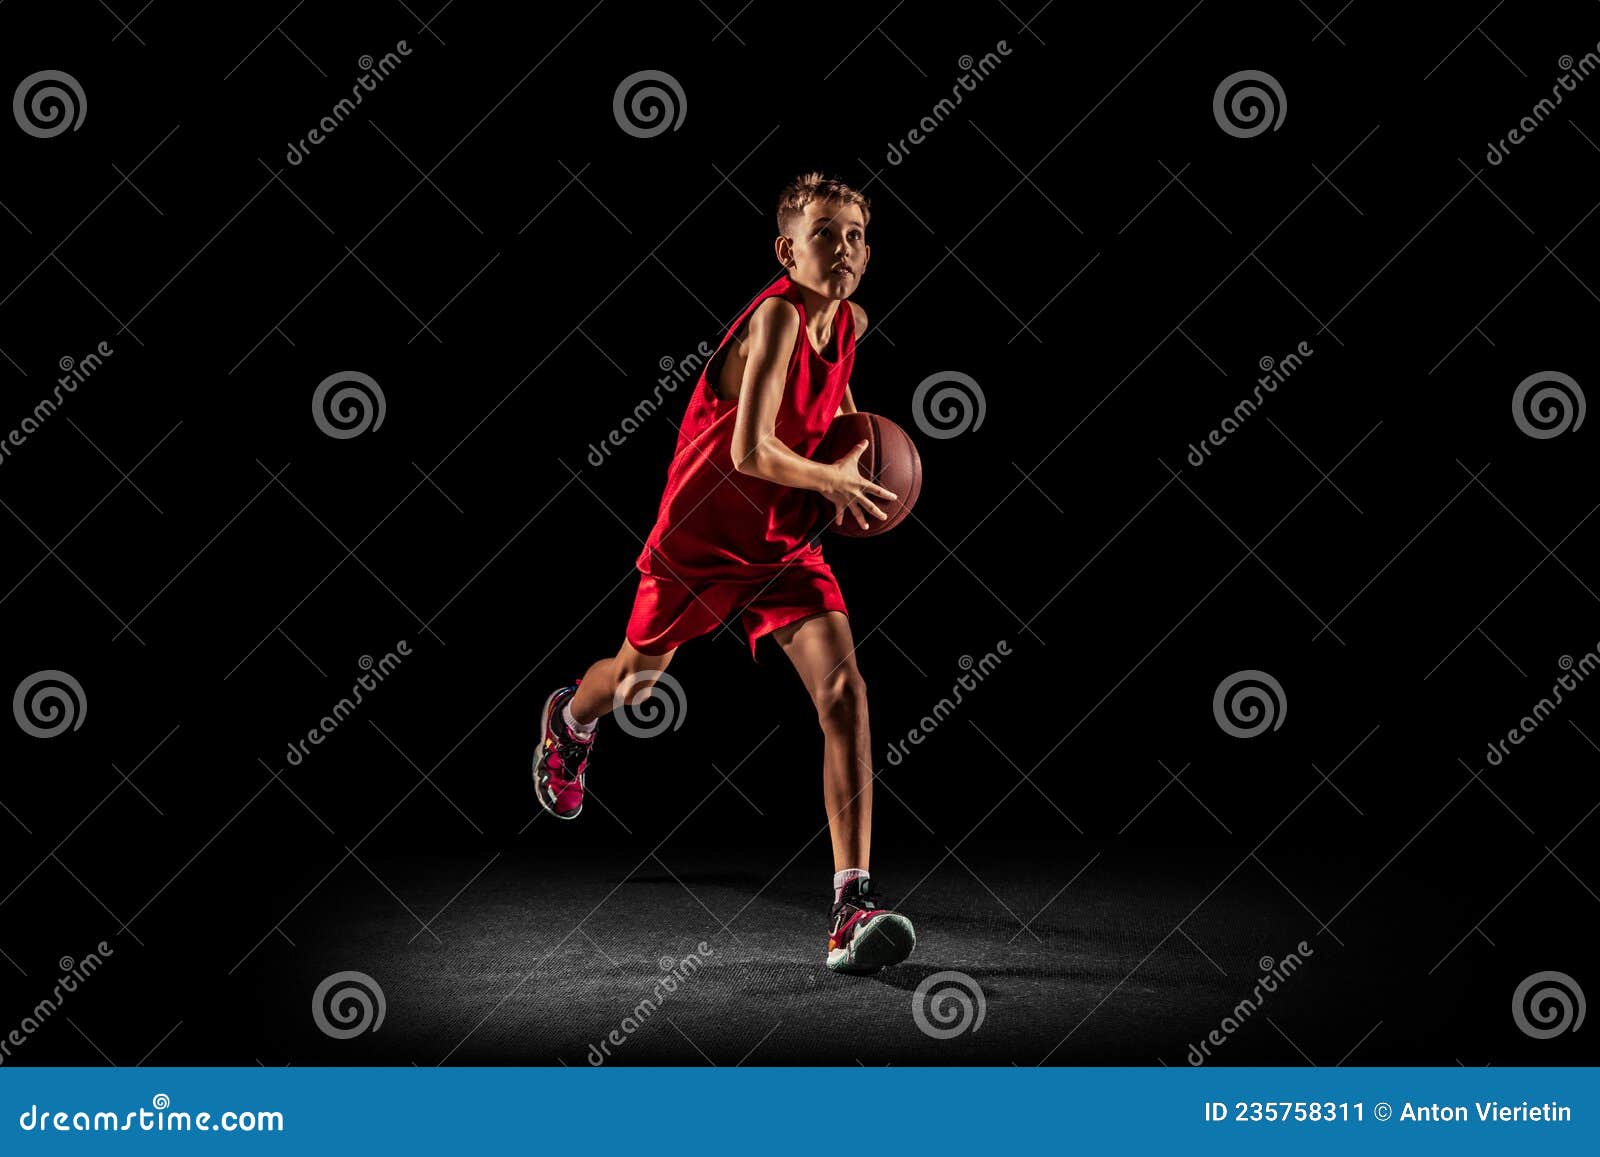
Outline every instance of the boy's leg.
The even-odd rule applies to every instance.
[[[573,716],[581,724],[588,724],[612,710],[617,688],[627,682],[629,704],[636,702],[647,696],[655,681],[651,673],[665,671],[675,653],[675,648],[659,655],[646,654],[624,641],[616,656],[599,660],[589,667],[569,705]],[[628,682],[635,674],[640,677]]]
[[[615,656],[594,662],[576,686],[569,684],[552,691],[540,714],[540,747],[533,766],[534,790],[540,805],[561,819],[575,819],[580,814],[595,740],[595,726],[600,716],[613,711],[621,690],[629,707],[648,697],[660,673],[668,666],[679,643],[714,628],[719,620],[717,606],[706,597],[726,599],[731,592],[701,591],[643,573],[623,643]],[[635,639],[653,651],[644,651],[630,641]]]
[[[778,629],[771,635],[793,664],[814,703],[825,739],[824,770],[824,799],[829,821],[835,871],[851,868],[869,869],[872,803],[872,774],[866,686],[855,662],[853,640],[847,616],[838,612],[825,612]]]
[[[870,740],[865,684],[855,663],[853,641],[847,616],[839,611],[826,611],[773,631],[773,636],[795,667],[814,702],[825,738],[824,787],[836,875],[827,946],[827,967],[835,972],[865,974],[906,960],[917,940],[911,920],[887,907],[871,883],[869,868],[872,791]]]

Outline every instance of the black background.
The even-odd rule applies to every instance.
[[[114,356],[0,466],[5,692],[39,669],[71,672],[88,699],[82,726],[48,742],[0,727],[0,947],[7,1022],[37,1002],[57,960],[107,940],[141,962],[138,979],[105,984],[25,1054],[33,1062],[136,1058],[181,1019],[160,1061],[249,1061],[251,986],[228,972],[252,950],[292,957],[295,900],[361,855],[529,851],[575,866],[594,848],[759,849],[777,868],[797,851],[828,875],[814,718],[791,670],[752,665],[737,629],[683,647],[672,668],[687,706],[680,729],[647,741],[606,729],[584,823],[538,823],[525,769],[543,696],[619,644],[686,388],[596,468],[586,458],[675,360],[709,343],[772,276],[775,192],[800,169],[837,171],[874,198],[854,398],[918,436],[927,476],[915,519],[878,541],[829,541],[871,691],[880,874],[902,853],[1074,857],[1090,845],[1294,854],[1280,881],[1319,922],[1367,909],[1425,946],[1390,962],[1387,1059],[1441,1059],[1405,1033],[1406,1009],[1456,1001],[1469,975],[1482,1005],[1458,1010],[1483,1064],[1580,1060],[1587,1034],[1529,1041],[1504,1014],[1518,980],[1547,968],[1590,979],[1576,945],[1596,916],[1594,687],[1586,685],[1498,769],[1483,755],[1600,637],[1592,422],[1545,441],[1523,434],[1510,413],[1516,383],[1553,369],[1594,387],[1600,81],[1587,81],[1497,167],[1484,155],[1600,36],[1592,3],[1473,9],[1274,4],[972,6],[604,5],[553,10],[455,2],[440,13],[395,3],[205,7],[112,0],[130,31],[105,7],[14,2],[0,10],[3,91],[42,68],[71,72],[89,98],[81,128],[46,140],[0,125],[0,428],[15,429],[71,358],[109,341]],[[382,428],[337,441],[312,422],[311,391],[341,369],[372,374],[387,398]],[[1222,132],[1211,108],[1218,82],[1243,68],[1270,72],[1288,96],[1282,125],[1246,140]],[[971,374],[985,396],[984,424],[947,441],[918,435],[911,391],[944,370]],[[1217,726],[1212,692],[1245,668],[1271,672],[1288,701],[1281,728],[1244,741]],[[611,97],[626,75],[668,71],[687,94],[682,127],[645,140],[620,131]],[[285,749],[350,690],[359,661],[405,639],[414,653],[331,740],[292,768]],[[1306,341],[1315,353],[1202,467],[1184,459],[1275,360]],[[1013,652],[929,742],[892,767],[886,751],[1002,639]],[[400,39],[412,55],[298,166],[284,153]],[[885,158],[978,57],[1005,40],[1011,54],[900,164]],[[1440,904],[1385,912],[1387,885],[1407,876],[1438,890]]]

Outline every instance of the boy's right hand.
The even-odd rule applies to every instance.
[[[835,506],[834,526],[841,525],[847,512],[854,517],[862,529],[868,529],[868,514],[880,520],[887,520],[888,515],[871,501],[872,496],[896,502],[899,496],[865,477],[860,471],[859,458],[869,445],[868,440],[861,440],[849,452],[831,465],[831,479],[818,491]]]

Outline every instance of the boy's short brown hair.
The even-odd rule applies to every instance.
[[[870,222],[870,202],[865,194],[841,180],[816,171],[799,174],[789,182],[780,193],[776,214],[779,233],[787,236],[787,228],[792,219],[803,214],[805,207],[813,201],[836,200],[844,204],[859,206],[865,221]]]

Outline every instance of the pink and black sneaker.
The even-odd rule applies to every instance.
[[[541,716],[541,744],[533,765],[533,779],[535,794],[542,807],[559,820],[577,819],[582,809],[587,769],[594,742],[593,734],[586,738],[574,734],[565,723],[561,712],[577,690],[577,683],[557,689],[545,702]]]
[[[866,974],[903,961],[911,954],[916,942],[915,930],[908,918],[883,906],[870,892],[870,877],[852,879],[843,888],[840,898],[833,908],[828,946],[827,966],[832,971],[850,974]]]

